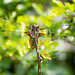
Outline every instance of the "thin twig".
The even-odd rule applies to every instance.
[[[62,19],[65,19],[69,17],[75,17],[75,15],[69,15],[71,16],[67,16]]]
[[[36,34],[36,27],[34,27],[33,31],[34,29],[34,36],[36,47],[37,56],[38,60],[38,75],[41,75],[41,64],[40,57],[40,53],[38,47],[38,42],[37,44],[38,36]]]

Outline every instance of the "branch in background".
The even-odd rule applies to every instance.
[[[71,16],[67,16],[62,19],[65,19],[71,17],[75,17],[75,15],[69,15]]]

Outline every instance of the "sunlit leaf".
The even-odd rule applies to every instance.
[[[68,9],[69,10],[74,11],[74,5],[69,3],[65,3],[65,5]]]
[[[40,5],[33,3],[32,5],[35,10],[36,10],[38,14],[42,15],[43,11],[42,5],[38,4]]]
[[[50,47],[51,45],[54,46],[59,46],[60,47],[59,43],[57,42],[50,41],[49,43]]]
[[[0,59],[1,61],[2,57],[0,54]]]
[[[51,60],[51,55],[50,57],[49,53],[44,50],[42,51],[40,51],[40,53],[43,58]]]
[[[75,0],[72,1],[75,3]]]
[[[57,0],[53,0],[54,4],[55,3],[60,7],[64,7],[63,3],[62,2]]]

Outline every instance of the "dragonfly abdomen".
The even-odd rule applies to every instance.
[[[31,48],[34,49],[36,47],[35,38],[30,37],[29,43]],[[38,41],[37,42],[38,44]]]

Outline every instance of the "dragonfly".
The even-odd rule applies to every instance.
[[[36,35],[36,41],[38,45],[38,37],[45,35],[44,33],[39,33],[39,30],[44,30],[46,28],[39,28],[39,25],[35,24],[33,25],[31,26],[33,27],[25,27],[31,30],[30,32],[24,32],[30,37],[29,42],[30,46],[33,50],[36,46],[35,40],[34,36]],[[34,26],[36,30],[35,31],[36,34],[34,34]]]

